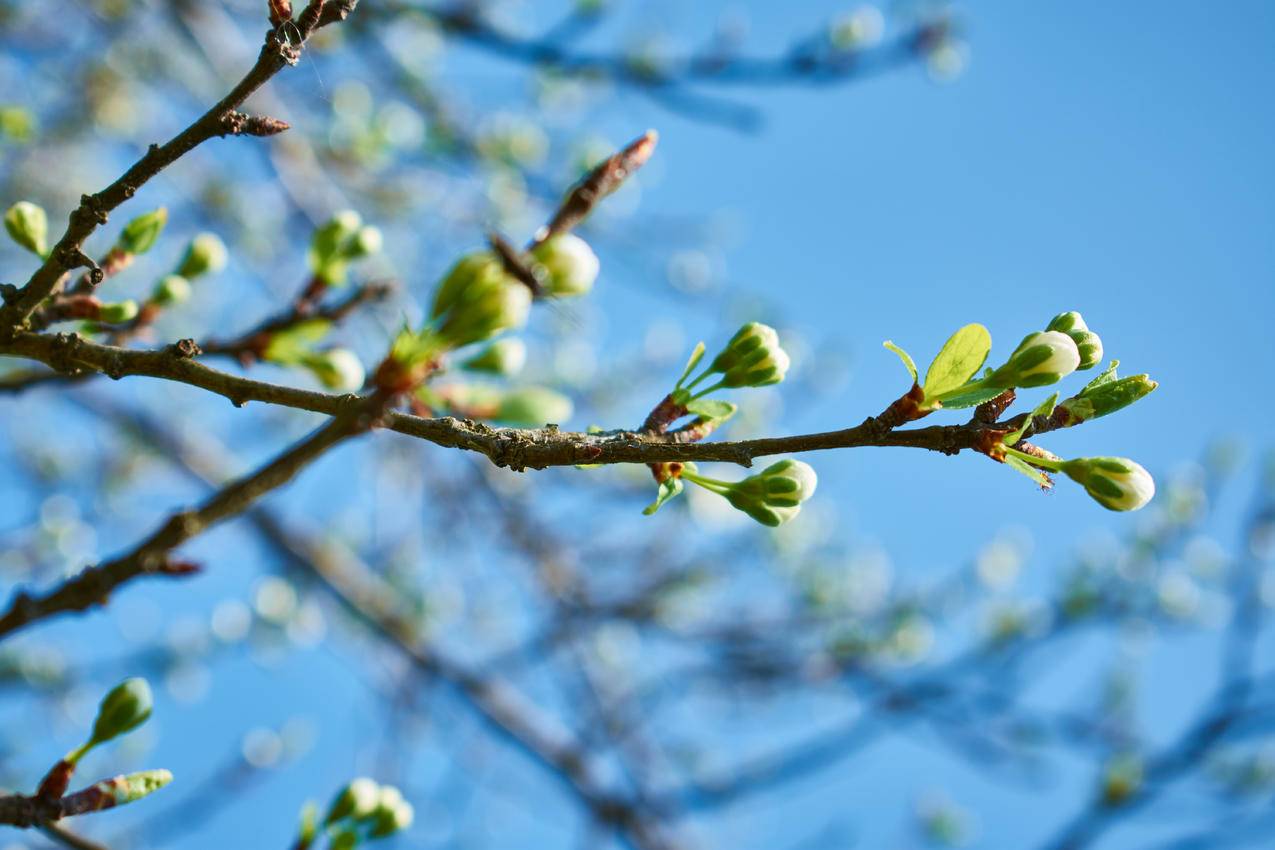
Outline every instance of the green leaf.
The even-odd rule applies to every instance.
[[[972,392],[947,398],[942,401],[942,409],[960,409],[973,407],[995,398],[1004,392],[1004,389],[990,387],[972,391]]]
[[[1042,472],[1019,458],[1012,455],[1007,455],[1004,460],[1006,465],[1028,477],[1044,489],[1048,489],[1052,487],[1052,482],[1050,478]]]
[[[1036,417],[1046,417],[1052,414],[1057,403],[1059,393],[1055,392],[1028,415],[1019,427],[1003,438],[1002,443],[1006,446],[1013,446],[1020,440],[1031,427]]]
[[[974,323],[962,327],[947,340],[927,371],[924,387],[926,399],[935,398],[958,389],[969,381],[983,365],[991,349],[991,335],[983,325]]]
[[[734,403],[703,398],[689,402],[686,406],[688,413],[696,415],[708,420],[719,422],[725,421],[735,414],[738,408]]]
[[[1112,360],[1109,366],[1099,374],[1084,387],[1078,395],[1082,397],[1091,390],[1108,383],[1114,382],[1118,377],[1116,371],[1120,361],[1116,360]]]
[[[683,491],[684,487],[683,481],[679,478],[670,478],[659,484],[659,491],[656,500],[643,510],[643,514],[648,516],[653,514],[657,511],[669,500],[679,495]]]
[[[324,339],[332,327],[332,322],[325,319],[313,319],[302,322],[273,334],[263,355],[264,360],[283,365],[294,365],[311,352],[314,344]]]
[[[685,381],[690,377],[691,373],[703,358],[706,350],[705,343],[701,340],[694,349],[683,372],[674,387],[680,388]]]
[[[906,351],[889,340],[883,343],[884,347],[897,355],[903,363],[910,375],[914,384],[918,383],[918,372],[913,359]]]

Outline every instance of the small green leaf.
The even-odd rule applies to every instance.
[[[942,401],[942,409],[960,409],[973,407],[995,398],[1004,392],[1004,389],[990,387],[972,391],[968,393],[947,398]]]
[[[705,343],[702,341],[697,344],[692,353],[683,372],[674,387],[680,388],[685,381],[690,377],[691,373],[699,363],[705,354],[706,348]]]
[[[1028,477],[1044,489],[1048,489],[1052,487],[1052,482],[1050,478],[1042,472],[1019,458],[1012,455],[1008,455],[1003,459],[1006,465]]]
[[[1084,387],[1078,395],[1083,397],[1091,390],[1116,380],[1118,376],[1116,371],[1120,361],[1116,360],[1112,360],[1108,367],[1099,374]]]
[[[897,355],[903,363],[910,375],[914,384],[918,383],[918,372],[914,361],[910,355],[900,347],[896,345],[891,341],[888,340],[883,343],[883,346]]]
[[[679,478],[670,478],[659,484],[659,491],[656,500],[643,510],[643,514],[648,516],[653,514],[661,508],[666,502],[680,494],[684,488],[683,481]]]
[[[325,319],[312,319],[297,324],[289,328],[277,332],[272,335],[263,355],[263,359],[281,365],[295,365],[311,353],[313,344],[323,340],[332,328],[332,322]]]
[[[947,340],[927,371],[924,387],[926,399],[935,398],[958,389],[969,381],[983,365],[991,349],[991,335],[983,325],[974,323],[962,327]]]
[[[689,402],[686,406],[688,413],[696,415],[708,420],[719,422],[725,421],[735,414],[738,408],[734,403],[703,398]]]
[[[1054,393],[1029,414],[1018,428],[1003,438],[1002,443],[1006,446],[1013,446],[1022,438],[1031,427],[1036,417],[1047,417],[1052,414],[1057,403],[1059,393]]]

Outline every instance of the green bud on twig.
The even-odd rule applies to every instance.
[[[219,272],[225,267],[227,260],[227,249],[219,237],[211,233],[201,233],[192,240],[175,273],[191,281],[206,274]]]
[[[1050,321],[1046,328],[1047,331],[1059,331],[1065,333],[1070,333],[1074,331],[1086,331],[1088,328],[1081,314],[1076,311],[1068,311],[1057,315]]]
[[[1080,394],[1061,403],[1059,407],[1066,411],[1069,424],[1077,424],[1113,413],[1137,401],[1158,388],[1158,383],[1145,374],[1140,374],[1111,381],[1083,390]]]
[[[12,205],[7,211],[4,217],[5,229],[13,240],[20,246],[43,258],[47,253],[47,215],[42,207],[27,201],[21,201]]]
[[[1112,457],[1077,458],[1063,463],[1058,469],[1084,486],[1089,495],[1105,507],[1114,511],[1130,511],[1140,509],[1151,500],[1155,492],[1154,478],[1142,467],[1129,459]]]
[[[773,527],[789,521],[800,512],[801,505],[813,495],[817,486],[817,475],[811,466],[799,460],[786,459],[773,464],[757,474],[733,483],[706,478],[693,471],[683,471],[682,477],[724,497],[736,508],[744,512],[762,524]]]
[[[137,728],[149,718],[153,705],[153,698],[148,682],[139,676],[125,680],[110,691],[101,702],[91,735],[86,743],[66,757],[66,761],[74,764],[86,753],[94,747]]]
[[[780,383],[784,378],[790,364],[789,356],[780,346],[777,332],[770,326],[752,321],[742,327],[702,373],[688,383],[684,383],[702,355],[698,347],[675,391],[680,404],[704,396],[720,388],[760,387]],[[693,389],[710,375],[721,373],[723,378],[708,388],[692,394]]]
[[[485,348],[478,354],[462,363],[463,368],[471,371],[486,372],[506,376],[516,375],[523,368],[526,358],[526,347],[522,340],[510,338],[495,341]]]
[[[1023,340],[1007,362],[984,381],[987,385],[1006,389],[1018,387],[1037,387],[1055,383],[1076,370],[1080,364],[1080,355],[1075,341],[1065,333],[1058,331],[1044,331],[1030,334]]]
[[[166,224],[168,215],[166,208],[162,207],[135,218],[125,226],[116,244],[117,249],[127,254],[138,255],[145,253],[153,247]]]
[[[177,274],[171,274],[165,276],[158,281],[150,296],[151,303],[161,306],[168,306],[183,303],[189,299],[192,293],[192,287],[186,278]]]
[[[130,299],[119,302],[102,304],[99,309],[98,320],[104,323],[117,324],[130,321],[138,315],[139,307],[136,301]]]
[[[345,818],[360,819],[370,816],[376,808],[381,790],[377,783],[368,778],[362,777],[353,780],[340,790],[331,804],[324,823],[331,824]]]
[[[414,819],[414,810],[410,803],[406,802],[397,788],[390,786],[383,786],[370,820],[372,825],[368,835],[373,838],[382,838],[409,827]]]
[[[500,260],[491,252],[477,252],[465,256],[452,267],[438,288],[431,313],[436,335],[447,347],[455,348],[485,340],[503,331],[520,327],[526,322],[533,297],[528,288],[507,274]]]
[[[382,234],[378,228],[363,225],[361,216],[353,210],[345,210],[337,213],[314,232],[308,254],[309,265],[314,274],[330,286],[342,286],[346,281],[346,269],[348,261],[379,252],[382,246]]]
[[[571,399],[561,394],[543,387],[528,386],[516,389],[504,395],[500,400],[498,408],[492,419],[510,424],[534,427],[565,422],[573,414],[573,405]]]
[[[593,287],[599,272],[599,260],[586,242],[574,234],[566,233],[555,236],[536,246],[531,252],[531,256],[544,272],[541,281],[547,293],[560,298],[586,294]]]
[[[1069,311],[1055,316],[1047,326],[1046,331],[1057,331],[1067,334],[1076,343],[1080,359],[1077,369],[1086,370],[1095,366],[1103,359],[1103,347],[1100,337],[1090,330],[1079,312]]]
[[[334,348],[323,351],[307,353],[300,360],[300,364],[311,371],[326,388],[338,392],[355,392],[363,386],[366,378],[365,370],[357,356],[350,350],[343,348]]]

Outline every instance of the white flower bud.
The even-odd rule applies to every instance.
[[[1142,466],[1128,459],[1112,457],[1077,458],[1062,465],[1062,471],[1071,478],[1084,486],[1089,495],[1105,507],[1114,511],[1130,511],[1140,509],[1151,500],[1155,492],[1154,479]]]
[[[742,327],[710,365],[709,372],[723,372],[722,386],[734,388],[741,387],[758,387],[778,383],[783,380],[790,365],[789,356],[780,346],[777,332],[769,326],[754,322]]]
[[[316,352],[307,356],[302,360],[302,364],[311,371],[326,388],[338,392],[355,392],[363,386],[366,376],[364,368],[356,355],[348,349],[334,348],[321,352]]]
[[[165,306],[183,303],[189,299],[192,292],[192,288],[189,282],[185,277],[171,273],[160,279],[156,285],[151,295],[151,302],[161,306]]]
[[[991,385],[1005,387],[1036,387],[1055,383],[1076,370],[1080,364],[1080,355],[1075,341],[1065,333],[1058,331],[1044,331],[1030,334],[1023,340],[1007,362],[988,379]]]
[[[438,337],[450,347],[456,348],[487,339],[503,331],[521,327],[526,321],[531,307],[532,295],[527,287],[507,274],[499,259],[489,252],[476,252],[463,258],[454,265],[438,288],[431,313]]]
[[[489,345],[479,353],[462,364],[465,369],[472,371],[486,372],[506,376],[515,375],[521,371],[525,363],[527,354],[525,344],[521,339],[511,338],[497,340]]]
[[[724,494],[730,503],[763,524],[774,527],[788,521],[797,515],[803,502],[813,496],[817,486],[817,475],[811,466],[801,461],[786,459],[771,465],[761,472],[736,483]]]
[[[544,271],[542,282],[547,292],[552,296],[567,297],[586,294],[593,287],[600,270],[599,260],[587,243],[576,235],[568,233],[555,236],[536,246],[530,255]]]
[[[370,816],[376,809],[381,790],[377,783],[365,776],[353,780],[340,790],[330,806],[325,821],[328,825],[348,817],[358,819]]]

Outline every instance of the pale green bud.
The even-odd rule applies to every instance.
[[[1068,412],[1069,424],[1076,424],[1113,413],[1137,401],[1158,388],[1158,382],[1151,380],[1147,374],[1141,374],[1111,381],[1083,391],[1080,395],[1066,400],[1060,406]]]
[[[728,387],[758,387],[779,383],[785,376],[790,364],[789,356],[780,346],[777,332],[768,325],[753,322],[743,326],[728,343],[726,348],[710,363],[709,372],[723,372],[722,385]]]
[[[95,788],[113,799],[116,806],[137,801],[168,785],[173,779],[172,773],[165,769],[154,769],[120,776],[96,783]]]
[[[430,317],[436,322],[436,334],[448,347],[456,348],[487,339],[503,331],[520,327],[526,322],[531,306],[532,296],[528,288],[507,274],[498,258],[489,252],[476,252],[463,258],[454,265],[438,287]]]
[[[138,315],[139,307],[136,301],[130,299],[119,302],[102,304],[99,311],[98,320],[104,323],[117,324],[130,321]]]
[[[334,348],[308,354],[301,359],[301,364],[311,371],[325,387],[336,392],[355,392],[363,386],[366,378],[364,367],[358,358],[352,351],[342,348]]]
[[[596,280],[600,267],[599,260],[585,240],[573,234],[567,233],[555,236],[536,246],[531,253],[532,258],[545,271],[541,281],[548,294],[559,297],[566,297],[582,295],[590,291]]]
[[[365,226],[360,228],[346,246],[345,256],[353,259],[367,256],[381,252],[383,244],[383,235],[379,228],[372,226]]]
[[[162,207],[137,217],[130,221],[122,231],[116,245],[118,249],[128,254],[139,255],[147,252],[154,246],[166,224],[168,215],[166,208]]]
[[[189,282],[185,277],[175,274],[165,276],[158,281],[151,295],[151,302],[161,306],[168,306],[183,303],[189,299],[192,293],[192,288]]]
[[[311,270],[330,285],[337,286],[345,283],[345,260],[349,258],[350,243],[354,240],[362,224],[362,217],[354,210],[345,210],[337,213],[314,232],[308,254],[308,259]]]
[[[1025,388],[1043,386],[1055,383],[1076,370],[1080,363],[1080,355],[1075,341],[1065,333],[1058,331],[1045,331],[1030,334],[1023,340],[1005,365],[996,370],[988,380],[989,385],[1006,388],[1017,387]]]
[[[517,375],[524,366],[527,354],[525,344],[521,339],[510,338],[497,340],[486,347],[478,354],[462,363],[463,368],[471,371],[486,372],[506,376]]]
[[[391,786],[382,787],[376,807],[370,818],[372,825],[368,835],[373,838],[385,837],[409,827],[414,819],[414,808],[404,800],[399,790]]]
[[[1104,351],[1100,337],[1094,332],[1086,330],[1070,331],[1068,334],[1076,344],[1080,358],[1078,370],[1086,370],[1094,367],[1102,360]]]
[[[12,205],[7,211],[4,217],[4,225],[11,238],[20,246],[43,258],[47,253],[47,233],[48,229],[47,216],[43,208],[30,202],[21,201]]]
[[[332,802],[325,820],[325,824],[330,824],[345,818],[360,819],[370,816],[377,806],[381,790],[377,783],[368,778],[361,777],[353,780],[340,790]]]
[[[773,527],[788,521],[797,515],[803,502],[813,496],[817,486],[817,475],[811,466],[801,461],[790,459],[785,459],[769,466],[761,472],[733,484],[725,496],[732,505],[748,514],[762,524]]]
[[[192,240],[176,271],[177,274],[191,280],[207,274],[220,272],[225,266],[227,261],[227,249],[219,237],[211,233],[201,233]]]
[[[1084,486],[1088,494],[1105,507],[1114,511],[1130,511],[1140,509],[1151,500],[1155,492],[1154,479],[1142,466],[1128,459],[1112,457],[1095,457],[1070,460],[1063,464],[1062,471],[1071,478]]]
[[[1059,314],[1052,319],[1046,327],[1046,331],[1058,331],[1069,334],[1074,331],[1086,331],[1088,328],[1081,314],[1075,311],[1067,311]]]
[[[137,677],[126,680],[110,691],[101,702],[90,739],[84,746],[67,757],[68,761],[74,762],[92,747],[109,741],[138,727],[148,719],[153,707],[153,696],[148,683],[144,678]]]
[[[513,390],[502,397],[497,411],[493,419],[515,425],[532,426],[561,423],[569,419],[574,411],[571,399],[561,394],[542,387],[529,386]]]

